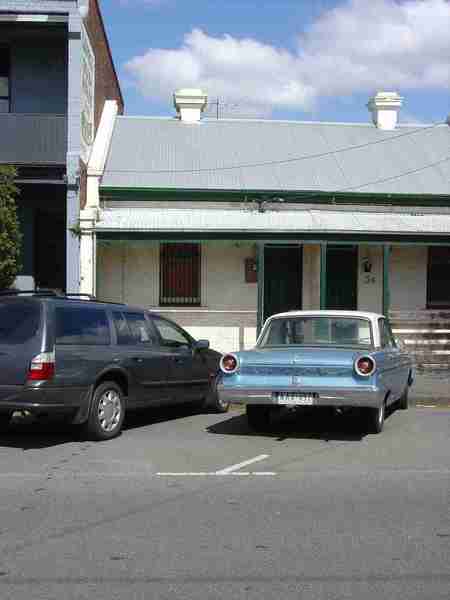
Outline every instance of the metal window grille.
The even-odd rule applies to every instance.
[[[190,244],[167,243],[161,244],[160,251],[160,306],[167,306],[174,305],[181,306],[198,306],[201,304],[200,289],[201,252],[199,244]]]

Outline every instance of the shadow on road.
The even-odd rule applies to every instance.
[[[89,441],[84,434],[82,426],[73,426],[65,419],[53,417],[40,419],[28,418],[13,419],[8,427],[0,431],[0,448],[14,448],[26,450],[47,448],[64,444]],[[187,404],[170,407],[144,409],[127,413],[122,431],[131,430],[166,421],[185,418],[199,414],[199,407],[191,404]]]
[[[65,421],[60,419],[56,419],[37,421],[31,420],[13,420],[7,429],[0,431],[0,448],[4,447],[22,449],[24,450],[41,449],[79,441],[81,432],[78,426],[72,426]]]
[[[229,418],[206,428],[209,433],[224,435],[261,436],[274,438],[279,441],[283,441],[287,439],[314,439],[326,441],[339,441],[360,442],[365,436],[364,422],[361,415],[351,414],[344,414],[340,415],[330,414],[325,411],[309,412],[287,412],[273,419],[271,426],[269,431],[261,433],[253,431],[249,426],[245,414]]]
[[[200,407],[195,404],[187,403],[168,407],[148,408],[139,410],[131,411],[127,413],[123,427],[124,431],[138,428],[155,424],[184,418],[197,415],[202,412]]]

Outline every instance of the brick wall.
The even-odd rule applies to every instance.
[[[124,108],[124,103],[108,40],[103,21],[98,0],[90,0],[90,9],[85,24],[95,56],[95,94],[94,127],[96,132],[99,124],[105,100],[109,99],[113,99],[117,101],[119,109],[119,114],[123,114]],[[86,204],[86,167],[82,160],[80,160],[79,168],[80,178],[80,208],[83,209]]]
[[[98,126],[103,108],[105,99],[114,99],[118,102],[119,108],[119,114],[123,114],[124,104],[117,75],[115,69],[109,44],[99,6],[98,0],[90,0],[90,6],[89,14],[85,23],[95,55],[96,61],[95,90],[95,117],[94,122],[96,131]]]

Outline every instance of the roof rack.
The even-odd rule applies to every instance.
[[[56,292],[55,290],[47,289],[24,290],[10,289],[0,290],[0,297],[26,295],[30,296],[55,298],[72,301],[90,301],[105,304],[125,305],[124,303],[99,300],[93,295],[85,293],[74,293]]]
[[[98,301],[96,297],[94,295],[85,293],[67,293],[63,296],[69,299],[72,298],[77,298],[75,299],[81,298],[81,299],[85,298],[88,300],[94,301]]]
[[[52,297],[59,297],[62,295],[57,293],[53,290],[42,289],[26,290],[9,289],[0,290],[0,296],[9,296],[26,295],[30,295]]]

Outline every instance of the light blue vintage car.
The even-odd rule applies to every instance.
[[[270,428],[271,415],[282,407],[333,407],[337,409],[359,409],[364,417],[364,429],[377,434],[383,429],[386,407],[397,401],[401,409],[408,408],[408,391],[413,381],[413,366],[410,358],[393,336],[389,322],[383,315],[368,312],[331,311],[297,311],[273,315],[265,323],[254,349],[223,355],[220,362],[221,372],[217,386],[220,403],[232,402],[245,405],[249,424],[253,429],[260,431]]]

